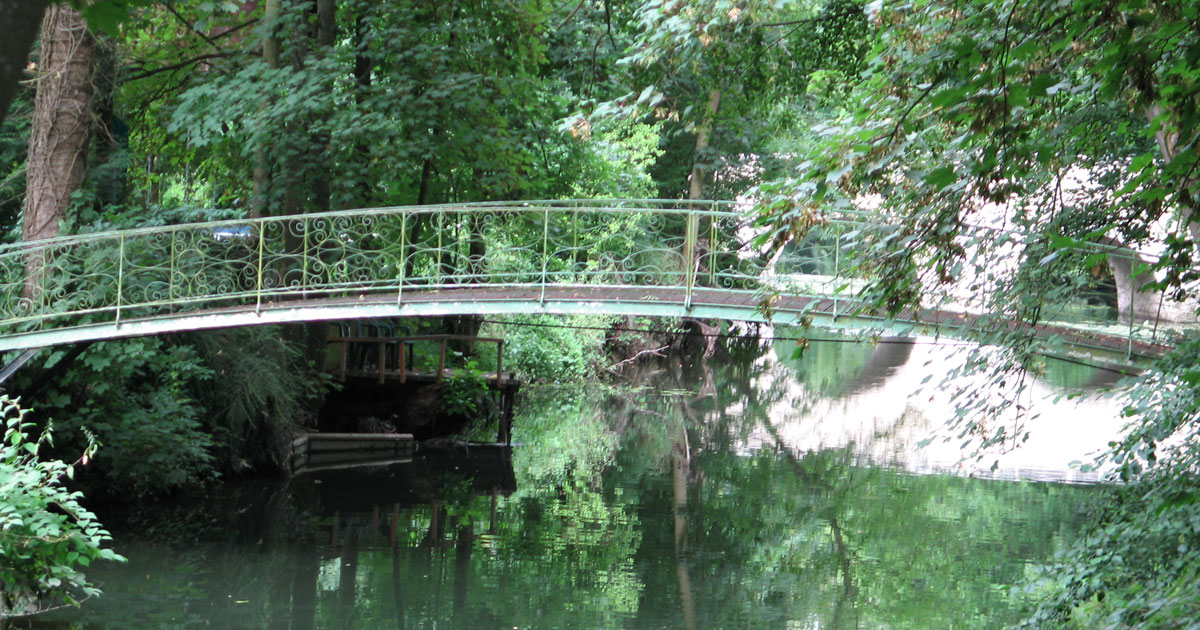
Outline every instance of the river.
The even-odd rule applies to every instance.
[[[306,473],[288,479],[241,481],[147,509],[109,516],[115,546],[130,562],[92,567],[104,594],[76,609],[46,614],[35,628],[638,628],[998,628],[1018,620],[1028,598],[1020,585],[1072,539],[1099,490],[1069,465],[1110,440],[1119,427],[1115,403],[1097,396],[1052,401],[1070,388],[1088,390],[1112,380],[1103,373],[1072,365],[1048,365],[1027,391],[1029,442],[1016,452],[963,461],[956,442],[918,446],[951,408],[937,377],[953,363],[956,347],[925,340],[871,344],[814,342],[798,357],[794,343],[730,340],[707,359],[668,359],[642,366],[632,383],[531,389],[517,411],[514,448],[448,445],[419,452],[411,462],[370,468]]]

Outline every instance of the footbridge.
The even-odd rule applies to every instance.
[[[987,341],[988,334],[1020,325],[1000,314],[988,313],[975,295],[942,295],[925,307],[885,318],[866,309],[859,293],[867,284],[861,242],[886,237],[896,229],[870,213],[843,213],[816,218],[804,235],[782,248],[768,246],[755,219],[734,204],[713,202],[578,200],[398,207],[165,226],[86,234],[0,246],[0,352],[79,342],[248,325],[382,317],[479,314],[584,313],[729,319],[879,331],[884,334],[946,335]],[[1080,295],[1079,308],[1029,330],[1059,349],[1124,360],[1152,357],[1167,351],[1168,345],[1142,336],[1143,326],[1116,330],[1113,310],[1088,318],[1088,297]],[[1036,236],[979,228],[963,238],[1018,244]]]

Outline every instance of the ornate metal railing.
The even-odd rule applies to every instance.
[[[866,282],[863,241],[890,238],[896,229],[870,213],[844,212],[823,217],[785,247],[772,247],[753,217],[731,203],[631,200],[575,200],[384,208],[156,227],[88,234],[0,246],[0,327],[11,333],[221,309],[237,312],[270,308],[297,300],[352,296],[390,296],[403,305],[407,292],[468,287],[537,288],[543,299],[548,286],[677,288],[683,309],[690,307],[697,291],[707,289],[764,294],[775,292],[852,299]],[[962,238],[994,245],[1025,240],[1026,236],[989,228],[971,228]],[[981,311],[988,306],[970,292],[937,296],[935,306]]]

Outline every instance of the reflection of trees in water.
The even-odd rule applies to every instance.
[[[1060,487],[906,475],[856,465],[851,448],[802,453],[782,443],[768,411],[795,394],[792,383],[766,377],[770,366],[753,360],[763,345],[723,344],[708,361],[672,359],[646,366],[640,388],[558,390],[533,400],[520,412],[515,491],[496,494],[478,474],[416,479],[398,477],[366,493],[363,482],[340,481],[332,487],[294,482],[269,498],[247,496],[204,509],[220,516],[192,538],[236,540],[241,548],[207,547],[185,554],[165,554],[174,565],[169,592],[183,602],[189,589],[207,591],[198,619],[229,621],[228,626],[314,628],[419,627],[784,627],[789,621],[819,627],[950,627],[987,619],[986,627],[1003,625],[1012,603],[1002,588],[1019,578],[1028,559],[1047,557],[1066,531],[1074,494]],[[110,584],[101,603],[115,620],[140,613]],[[402,483],[420,490],[407,503],[387,494]],[[747,451],[744,438],[754,431],[769,436],[762,447]],[[148,610],[149,624],[163,615]]]
[[[864,391],[879,385],[897,369],[907,363],[912,353],[913,341],[908,339],[885,338],[869,342],[861,342],[851,338],[838,338],[834,335],[828,335],[829,340],[805,342],[782,340],[772,344],[780,363],[788,367],[796,379],[804,383],[805,388],[826,397],[846,396]]]
[[[1015,618],[1014,601],[1003,590],[1021,579],[1027,559],[1049,557],[1072,520],[1075,489],[935,477],[918,477],[857,465],[853,447],[801,453],[786,446],[768,415],[772,406],[795,397],[794,381],[766,378],[766,362],[741,361],[735,369],[722,364],[719,351],[714,360],[661,365],[653,372],[653,391],[621,406],[640,418],[624,441],[622,462],[647,457],[631,445],[650,446],[649,453],[672,454],[671,494],[662,496],[674,509],[675,576],[685,622],[696,617],[715,627],[745,619],[807,620],[823,627],[844,628],[883,624],[899,627],[946,627],[984,618],[989,628]],[[910,344],[881,344],[864,353],[853,377],[840,376],[841,392],[870,388],[909,358]],[[733,446],[758,429],[771,437],[759,450],[739,453]],[[667,582],[666,566],[647,572],[646,582]],[[816,401],[829,393],[805,388],[803,396]],[[644,608],[640,615],[652,626],[656,614]],[[652,510],[642,509],[642,522],[652,521]]]
[[[756,507],[775,508],[774,496],[760,504],[762,489],[770,495],[781,489],[803,484],[802,494],[814,493],[828,497],[839,496],[837,468],[808,469],[784,447],[777,453],[792,466],[793,482],[781,488],[777,483],[726,492],[755,478],[738,470],[748,463],[753,468],[766,463],[758,457],[745,458],[734,454],[733,444],[762,424],[773,430],[763,415],[770,405],[791,394],[789,386],[777,380],[767,389],[756,382],[769,367],[746,356],[736,363],[723,363],[719,354],[714,361],[668,363],[652,373],[652,393],[638,393],[639,403],[622,402],[621,407],[647,420],[636,424],[625,422],[621,426],[637,426],[643,444],[663,444],[661,452],[671,468],[671,492],[666,498],[673,518],[672,543],[680,614],[686,628],[694,628],[698,617],[709,623],[719,619],[735,620],[749,611],[729,609],[732,602],[749,602],[770,607],[776,599],[791,599],[797,593],[814,591],[793,584],[783,588],[773,580],[788,578],[767,566],[756,567],[755,577],[766,577],[766,581],[745,580],[743,570],[757,558],[771,557],[772,553],[763,554],[763,546],[775,541],[764,539],[762,514]],[[824,572],[835,578],[838,572],[843,576],[832,609],[832,622],[839,625],[854,592],[851,554],[838,521],[838,501],[809,509],[823,520],[827,545],[813,544],[814,549],[833,549],[834,559],[816,563],[829,565]],[[701,570],[701,582],[693,583],[693,563],[704,564],[705,553],[693,553],[697,548],[707,551],[717,549],[741,561],[733,572]],[[689,537],[689,522],[697,508],[708,512],[694,546]],[[782,517],[781,529],[792,529],[805,510]],[[811,543],[819,541],[819,527],[806,523]],[[710,510],[728,505],[729,511],[714,519]],[[742,408],[742,414],[722,413],[733,405]],[[722,365],[732,365],[734,374],[719,373]],[[761,355],[765,347],[756,345],[754,349]],[[654,520],[651,514],[645,514],[643,522]],[[667,434],[665,439],[647,433]],[[702,507],[694,508],[693,497]]]

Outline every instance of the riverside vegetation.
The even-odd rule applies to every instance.
[[[823,210],[875,202],[896,221],[893,233],[861,235],[853,246],[872,253],[865,277],[874,309],[893,312],[935,297],[956,280],[977,276],[992,312],[1033,324],[1069,285],[1118,282],[1107,257],[1070,254],[1077,242],[1163,252],[1129,273],[1143,291],[1129,306],[1190,297],[1196,278],[1200,61],[1200,6],[1184,0],[1065,0],[940,2],[584,0],[554,6],[537,0],[443,3],[318,0],[45,3],[11,0],[0,22],[0,227],[6,242],[137,226],[375,206],[541,198],[743,198],[755,204],[764,248],[785,246],[822,220]],[[6,465],[38,475],[38,487],[58,487],[57,469],[100,444],[81,479],[92,497],[165,494],[234,474],[278,469],[287,439],[328,385],[314,368],[321,327],[245,329],[101,343],[46,352],[9,384],[38,426],[6,433]],[[1127,395],[1130,429],[1104,458],[1117,466],[1108,506],[1057,564],[1033,578],[1042,602],[1028,614],[1028,626],[1175,628],[1200,616],[1200,485],[1197,480],[1198,343],[1185,339],[1176,353],[1132,384]],[[1006,350],[968,355],[952,376],[975,375],[945,433],[982,450],[1020,445],[1023,431],[994,432],[995,417],[1020,427],[1020,400],[1038,367],[1038,342],[1015,333],[985,340]],[[544,328],[507,329],[521,371],[563,379],[592,377],[602,335]],[[1013,265],[996,268],[997,251],[968,247],[960,240],[964,224],[996,216],[1041,236],[1004,252]],[[63,588],[98,548],[88,546],[51,559],[21,593]],[[483,242],[479,226],[463,226],[462,241],[478,257],[503,244]],[[103,537],[77,518],[87,546]],[[52,417],[55,441],[33,438]],[[636,225],[614,229],[636,246]],[[4,592],[17,592],[16,578],[2,573]],[[462,323],[433,322],[440,332]]]

